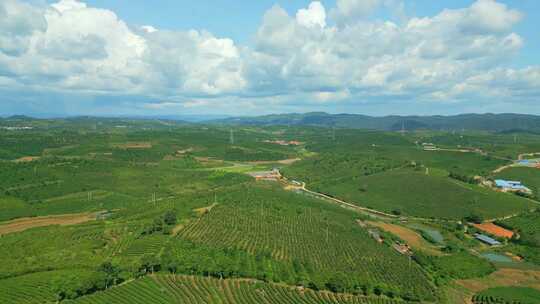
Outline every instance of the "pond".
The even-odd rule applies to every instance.
[[[482,257],[492,262],[509,263],[513,263],[514,261],[513,259],[505,255],[496,253],[488,252],[489,253],[485,253],[481,254]]]
[[[424,225],[418,224],[414,224],[409,226],[414,229],[420,230],[426,234],[432,239],[439,244],[443,245],[444,243],[444,238],[442,234],[437,230],[433,228]]]

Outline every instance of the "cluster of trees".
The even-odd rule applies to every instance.
[[[95,271],[87,272],[75,273],[60,277],[54,279],[52,283],[58,301],[69,299],[73,299],[96,292],[97,291],[104,290],[112,286],[125,281],[129,274],[123,271],[120,267],[109,262],[103,262]]]
[[[314,266],[302,261],[295,259],[289,262],[274,260],[270,252],[261,251],[255,254],[250,254],[244,251],[232,248],[214,248],[199,244],[178,240],[177,243],[168,248],[162,254],[156,255],[146,254],[137,259],[131,268],[133,277],[139,277],[158,272],[167,272],[173,274],[182,274],[207,276],[221,279],[232,278],[254,278],[266,282],[283,282],[289,285],[303,286],[315,290],[329,290],[333,292],[346,292],[364,296],[374,295],[378,296],[383,295],[393,298],[399,298],[407,300],[419,300],[419,296],[412,292],[401,290],[393,286],[382,283],[375,284],[368,282],[359,282],[353,278],[351,274],[340,271],[335,271],[331,273],[321,273],[313,272]]]
[[[152,223],[144,227],[140,235],[150,235],[156,233],[170,234],[171,229],[177,222],[177,218],[175,210],[169,210],[159,217],[154,219]]]
[[[433,256],[419,252],[416,253],[413,258],[421,265],[432,274],[435,279],[435,283],[439,286],[443,286],[453,279],[466,279],[485,276],[495,271],[496,269],[490,262],[482,258],[470,254],[461,248],[454,246],[448,246],[445,251],[453,254],[450,255],[440,256]]]
[[[478,184],[478,179],[475,179],[474,176],[470,176],[465,174],[462,174],[454,172],[450,172],[449,175],[449,177],[469,184]]]

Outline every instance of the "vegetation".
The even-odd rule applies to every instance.
[[[443,176],[426,175],[425,168],[419,171],[412,168],[404,168],[402,169],[388,170],[375,174],[363,174],[345,178],[323,178],[314,182],[308,182],[309,188],[359,205],[387,212],[399,211],[399,214],[419,216],[428,218],[432,217],[439,218],[461,219],[474,214],[478,214],[485,218],[491,218],[498,217],[515,212],[529,209],[533,204],[516,196],[492,191],[478,186],[466,184]],[[295,177],[294,172],[285,171]],[[396,201],[400,201],[396,207]]]
[[[290,193],[255,187],[245,187],[237,190],[244,195],[240,196],[233,192],[220,197],[219,204],[200,220],[182,230],[179,236],[194,242],[217,247],[242,249],[256,256],[262,263],[261,267],[266,268],[260,279],[308,286],[315,289],[327,289],[340,292],[384,293],[390,296],[398,295],[410,299],[431,297],[432,292],[426,277],[417,265],[408,263],[407,259],[385,246],[378,244],[368,236],[366,232],[356,225],[354,215],[342,209],[317,200]],[[287,269],[275,269],[267,261],[269,257],[287,263]]]
[[[75,301],[72,303],[95,304],[116,302],[120,303],[222,303],[296,303],[317,304],[321,303],[360,304],[397,304],[406,302],[390,299],[355,296],[348,294],[339,294],[323,292],[318,292],[307,289],[302,290],[281,285],[271,284],[253,280],[223,280],[194,276],[157,275],[140,279],[122,286],[110,289],[104,292]]]
[[[535,212],[521,215],[497,222],[500,225],[517,231],[519,238],[512,238],[512,252],[520,256],[533,263],[540,264],[540,209]]]
[[[187,125],[171,121],[155,121],[87,118],[48,120],[35,120],[19,117],[0,121],[0,125],[34,127],[26,130],[0,129],[0,259],[0,303],[297,303],[367,303],[444,302],[444,288],[454,280],[488,275],[495,266],[474,254],[485,250],[458,220],[478,221],[520,213],[499,223],[519,232],[520,237],[499,249],[516,253],[529,262],[538,261],[538,214],[528,212],[535,202],[514,195],[498,193],[475,184],[475,175],[489,177],[494,169],[510,163],[501,156],[535,149],[540,136],[527,133],[528,143],[514,146],[513,134],[475,133],[454,134],[437,131],[421,131],[402,134],[387,132],[308,127],[254,126],[233,127],[233,141],[230,127],[219,126]],[[444,234],[444,242],[438,242],[422,231],[423,238],[431,241],[429,255],[421,252],[399,253],[394,246],[403,240],[386,232],[373,233],[377,225],[367,226],[362,222],[381,221],[382,215],[339,206],[331,202],[284,189],[293,184],[257,181],[246,173],[276,168],[288,178],[306,182],[307,188],[339,198],[348,202],[394,214],[393,223],[406,226],[427,225]],[[25,224],[42,220],[42,216],[80,214],[97,214],[83,223],[75,224],[63,221],[61,216],[49,217],[50,226]],[[450,151],[423,151],[421,142],[431,142]],[[454,151],[458,145],[483,148],[487,153]],[[300,145],[278,145],[275,140],[299,141]],[[526,171],[523,179],[537,179],[533,172]],[[19,225],[18,233],[7,230],[8,225]],[[515,172],[511,169],[500,174]]]
[[[436,282],[439,286],[443,285],[453,279],[466,279],[485,276],[495,271],[495,267],[491,263],[486,260],[463,251],[459,251],[451,255],[441,256],[431,256],[421,253],[415,254],[415,260],[426,269],[430,271],[434,275]]]
[[[532,304],[540,302],[540,290],[530,288],[522,287],[501,287],[497,288],[491,288],[483,291],[477,294],[473,298],[473,304],[494,304],[499,303]]]
[[[496,175],[497,179],[498,178],[510,180],[519,180],[525,185],[532,190],[534,198],[538,200],[540,199],[540,169],[525,167],[513,167],[515,168],[510,168],[503,171]]]

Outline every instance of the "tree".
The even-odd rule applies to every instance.
[[[117,284],[120,272],[120,269],[116,266],[111,263],[111,262],[107,261],[107,262],[102,263],[98,269],[99,271],[104,273],[105,275],[105,288],[106,290],[109,286]]]
[[[466,217],[465,216],[465,220],[469,222],[476,223],[478,224],[483,222],[483,217],[481,215],[477,214],[472,214]]]
[[[146,254],[141,257],[140,262],[140,270],[144,271],[144,273],[149,273],[147,272],[153,273],[160,270],[160,266],[161,266],[160,262],[155,256]]]
[[[163,220],[166,225],[175,225],[177,221],[177,219],[176,215],[174,211],[170,210],[171,211],[167,211],[163,216]]]

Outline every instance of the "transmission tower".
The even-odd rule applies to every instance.
[[[230,129],[230,144],[233,145],[234,145],[234,130],[232,129]]]

